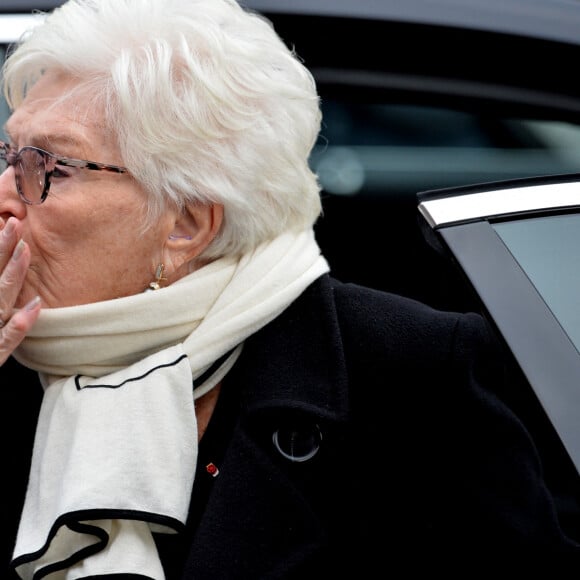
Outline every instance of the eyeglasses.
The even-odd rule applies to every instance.
[[[48,195],[52,177],[55,172],[60,172],[57,177],[68,177],[67,173],[60,170],[57,166],[91,170],[106,171],[117,173],[128,173],[127,168],[85,160],[59,157],[54,154],[33,146],[25,146],[16,152],[6,143],[0,141],[0,173],[2,173],[10,166],[14,167],[17,192],[22,200],[29,205],[37,205],[43,203]]]

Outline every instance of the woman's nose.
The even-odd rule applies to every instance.
[[[9,165],[0,175],[0,215],[4,220],[8,216],[13,215],[22,220],[26,212],[26,204],[21,200],[16,187],[14,168]]]

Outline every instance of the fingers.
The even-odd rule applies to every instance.
[[[0,227],[4,225],[0,233],[0,365],[2,365],[21,342],[36,320],[40,312],[40,301],[37,297],[32,300],[22,309],[15,309],[15,304],[23,285],[30,262],[30,250],[28,246],[21,238],[21,223],[15,218],[11,216],[4,224],[0,219]]]
[[[13,308],[22,287],[29,263],[29,252],[24,241],[20,237],[21,224],[16,218],[10,217],[5,223],[0,235],[0,325],[6,325],[12,315]]]
[[[0,366],[4,364],[11,354],[24,338],[37,319],[41,309],[41,302],[39,297],[34,297],[23,309],[16,311],[13,315],[0,331]]]

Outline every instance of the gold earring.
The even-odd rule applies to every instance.
[[[155,280],[149,284],[148,289],[153,290],[157,290],[161,288],[160,281],[168,279],[163,276],[164,272],[164,265],[165,264],[161,263],[157,266],[155,276]]]

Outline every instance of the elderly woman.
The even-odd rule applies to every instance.
[[[528,433],[482,382],[501,375],[483,356],[497,353],[480,317],[438,312],[409,300],[332,280],[312,230],[321,210],[319,187],[307,160],[320,128],[319,102],[312,77],[264,19],[229,0],[69,0],[28,35],[9,57],[3,71],[7,99],[13,109],[0,150],[4,165],[0,181],[0,361],[18,376],[14,387],[28,393],[36,427],[33,445],[12,451],[24,457],[5,497],[17,503],[18,517],[10,519],[10,578],[47,578],[253,579],[333,577],[404,561],[408,569],[410,554],[437,557],[448,567],[458,552],[486,555],[524,548],[548,553],[577,552],[577,546],[562,534]],[[40,409],[31,400],[41,392]]]

